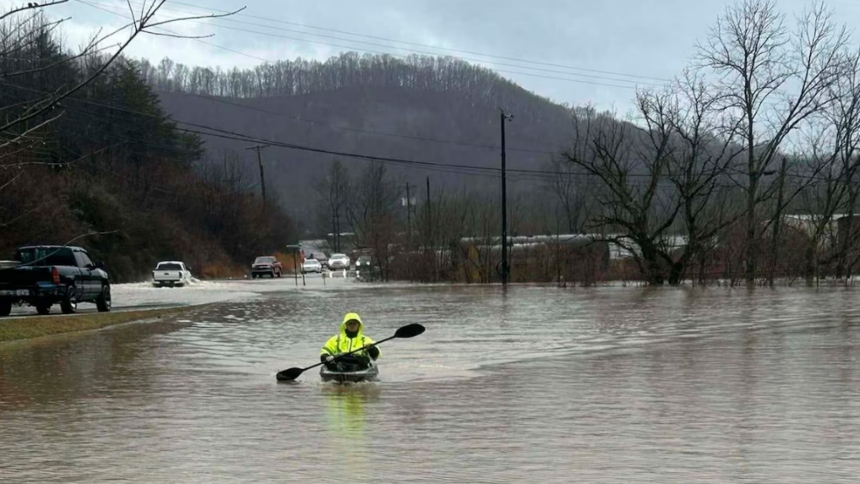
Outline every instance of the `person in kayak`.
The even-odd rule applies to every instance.
[[[371,359],[375,361],[380,355],[380,350],[374,344],[374,340],[363,334],[364,325],[357,313],[351,312],[345,314],[338,334],[330,337],[321,350],[321,360],[331,371],[355,371],[367,368]],[[336,358],[336,356],[353,351],[358,349],[362,350],[350,355]]]

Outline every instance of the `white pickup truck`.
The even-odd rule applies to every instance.
[[[153,277],[153,285],[156,287],[162,287],[166,285],[171,287],[176,286],[183,286],[191,282],[192,278],[190,270],[182,261],[163,261],[158,263],[152,273]]]

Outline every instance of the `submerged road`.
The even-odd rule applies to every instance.
[[[154,287],[148,282],[120,284],[112,284],[112,311],[120,311],[205,304],[216,302],[246,300],[257,298],[268,293],[296,290],[312,290],[316,288],[340,287],[346,284],[352,286],[356,281],[351,277],[344,278],[342,271],[333,275],[329,273],[325,278],[319,274],[306,274],[303,282],[301,275],[297,280],[291,275],[273,279],[198,280],[185,287]],[[14,306],[10,317],[38,317],[34,307],[26,306]],[[78,313],[96,313],[95,304],[81,302],[78,306]],[[62,315],[59,304],[51,307],[51,316]]]
[[[807,289],[580,288],[472,286],[368,285],[342,281],[295,290],[289,279],[220,283],[177,291],[128,287],[126,300],[144,304],[182,296],[186,304],[231,295],[226,301],[156,322],[124,325],[99,331],[0,345],[0,479],[4,482],[362,482],[457,482],[850,483],[860,474],[860,291]],[[278,370],[317,363],[321,344],[334,333],[346,311],[358,311],[367,324],[367,335],[382,340],[407,323],[419,322],[428,328],[422,336],[380,344],[380,382],[345,387],[321,383],[312,369],[290,385],[274,381]]]

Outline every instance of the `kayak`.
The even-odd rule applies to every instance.
[[[362,382],[369,382],[376,381],[379,372],[376,363],[371,361],[368,367],[364,369],[349,371],[341,371],[329,369],[325,365],[320,368],[320,375],[323,382],[353,383]]]
[[[280,371],[276,374],[277,381],[293,381],[305,371],[322,364],[327,365],[320,368],[320,374],[323,381],[350,382],[377,381],[378,369],[375,362],[365,357],[351,356],[363,348],[336,357],[335,361],[327,363],[318,363],[305,368],[295,367]],[[377,345],[385,341],[396,338],[411,338],[422,334],[426,329],[418,323],[412,323],[398,329],[393,336],[378,341],[373,345]],[[332,366],[332,368],[325,367]]]

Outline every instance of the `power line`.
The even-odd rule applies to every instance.
[[[206,96],[192,93],[192,95],[213,101],[231,105],[247,109],[284,117],[300,122],[312,124],[321,124],[334,129],[357,132],[368,134],[420,141],[433,142],[488,149],[498,149],[499,146],[479,144],[405,135],[393,133],[365,130],[357,128],[337,126],[327,123],[319,121],[309,120],[295,116],[291,116],[281,113],[229,101],[210,96]],[[512,151],[552,155],[556,155],[559,153],[550,151],[521,148],[507,148]],[[130,17],[117,13],[82,0],[75,0],[75,1],[129,20]],[[241,52],[208,42],[202,42],[206,44],[236,53],[241,53]],[[176,34],[175,32],[165,29],[161,29],[171,33]],[[201,39],[191,39],[199,41]]]
[[[259,143],[277,147],[347,157],[401,164],[408,164],[432,167],[447,168],[455,168],[488,172],[498,172],[499,168],[451,164],[370,155],[317,148],[273,140],[222,129],[165,116],[164,119],[168,119],[174,122],[200,129],[193,129],[177,127],[175,129],[196,134],[217,137],[239,141]],[[159,118],[160,116],[89,100],[74,98],[69,98],[73,101],[142,116]],[[4,81],[0,81],[8,86],[41,94],[48,94],[47,92],[10,83]]]
[[[439,143],[462,146],[489,149],[499,149],[498,145],[489,145],[415,136],[403,135],[395,133],[375,131],[343,126],[338,126],[322,121],[311,120],[275,111],[265,109],[236,102],[232,102],[225,99],[212,96],[192,93],[190,95],[211,101],[238,107],[245,109],[287,118],[295,121],[302,122],[314,125],[322,125],[334,129],[374,135],[391,137],[418,141]],[[554,155],[558,154],[557,152],[522,148],[507,148],[508,151],[513,151]]]
[[[402,58],[408,58],[408,56],[375,50],[360,48],[350,45],[337,44],[301,38],[237,27],[232,27],[213,22],[206,22],[194,20],[187,20],[191,22],[214,27],[295,41],[336,47],[356,51]],[[549,79],[592,85],[630,89],[636,89],[636,85],[627,85],[613,84],[566,77],[551,76],[511,70],[494,68],[493,71]],[[622,82],[635,83],[636,81],[573,73],[569,73],[539,68],[501,63],[477,59],[458,57],[462,60],[483,63],[487,62],[519,69],[525,69],[606,80],[614,82]],[[425,55],[440,56],[436,53],[372,43],[303,32],[298,32],[303,34],[362,44],[367,44],[383,48],[400,50]],[[274,29],[274,27],[229,19],[230,22]],[[654,82],[641,82],[637,83],[651,86],[655,86]],[[163,9],[167,11],[184,12],[176,9]],[[83,4],[92,5],[82,0],[75,0]],[[282,30],[296,32],[289,29],[280,29]],[[175,17],[179,19],[183,17]]]
[[[403,164],[408,164],[441,168],[454,168],[492,173],[497,172],[498,168],[451,164],[404,159],[338,151],[300,145],[268,139],[181,120],[166,116],[164,118],[196,129],[178,127],[174,129],[190,133],[239,141],[265,144],[276,147],[354,158],[358,158],[367,160]],[[160,116],[130,109],[106,104],[90,100],[75,98],[70,98],[71,101],[147,117],[159,118]],[[23,90],[43,94],[48,94],[47,92],[10,83],[1,80],[0,83]]]
[[[427,44],[400,40],[322,27],[258,16],[242,13],[236,15],[281,24],[298,26],[311,29],[385,41],[445,51],[462,53],[519,62],[523,63],[590,72],[664,82],[668,82],[670,79],[609,71],[585,68],[525,59],[495,55],[459,49],[435,46]],[[206,10],[213,10],[223,12],[227,11],[176,1],[171,3]]]
[[[494,176],[500,176],[501,168],[441,163],[392,157],[388,157],[326,149],[273,140],[177,119],[167,116],[161,116],[83,99],[71,97],[66,100],[148,117],[161,118],[198,129],[176,127],[175,129],[190,133],[239,141],[266,144],[271,146],[302,151],[397,164],[417,166],[424,168],[468,170],[474,172],[480,172]],[[507,171],[527,176],[539,177],[578,176],[595,176],[584,174],[546,170],[520,169],[507,169]],[[633,178],[643,178],[650,180],[656,176],[660,178],[671,178],[671,174],[664,174],[656,175],[645,173],[627,173],[624,177]],[[44,94],[50,94],[49,92],[26,87],[0,80],[0,83],[22,90]],[[798,174],[787,174],[794,178],[811,180],[821,178],[816,176],[806,176]]]
[[[265,62],[272,62],[268,59],[262,58],[210,42],[197,38],[190,38],[188,39],[202,44],[207,45],[233,53]],[[132,19],[130,17],[111,10],[88,2],[83,0],[74,0],[77,2],[124,19]],[[156,30],[173,35],[180,36],[182,35],[174,31],[161,27],[155,27]]]
[[[461,174],[473,176],[498,177],[498,173],[493,173],[494,168],[476,167],[465,165],[458,165],[413,161],[337,152],[332,152],[347,157],[357,157],[388,164],[429,163],[421,168],[426,171]],[[163,118],[172,122],[198,127],[205,130],[175,127],[175,129],[183,132],[244,142],[253,142],[266,143],[271,146],[308,151],[302,147],[272,140],[265,140],[264,139],[211,127],[169,118]],[[80,99],[71,100],[84,104],[107,108],[111,110],[149,117],[157,117],[157,115],[132,110],[125,108],[103,104],[98,102]],[[161,143],[154,143],[141,137],[133,139],[119,134],[114,135],[127,141],[136,141],[151,147],[163,148],[167,145]],[[102,115],[85,110],[77,111],[86,116],[96,118]],[[42,91],[26,88],[22,86],[13,86],[27,91],[43,93]],[[222,133],[213,133],[212,130],[224,131]],[[92,137],[87,138],[93,141]]]
[[[232,102],[212,96],[190,93],[192,95],[215,102],[226,104],[246,109],[288,118],[299,122],[303,122],[316,125],[324,125],[334,129],[357,132],[368,134],[421,141],[441,143],[456,145],[489,149],[498,149],[498,146],[463,142],[405,135],[393,133],[359,129],[360,128],[345,127],[333,125],[329,123],[301,118],[297,116],[292,116],[281,113],[247,105],[236,102]],[[507,148],[511,151],[525,152],[554,155],[558,153],[549,151],[519,148]],[[74,0],[106,12],[127,19],[131,18],[92,4],[83,0]],[[239,51],[229,49],[213,43],[207,42],[202,43],[220,48],[236,53],[242,53]],[[178,35],[176,32],[165,29],[161,29],[169,33]],[[191,39],[199,41],[201,39]]]

